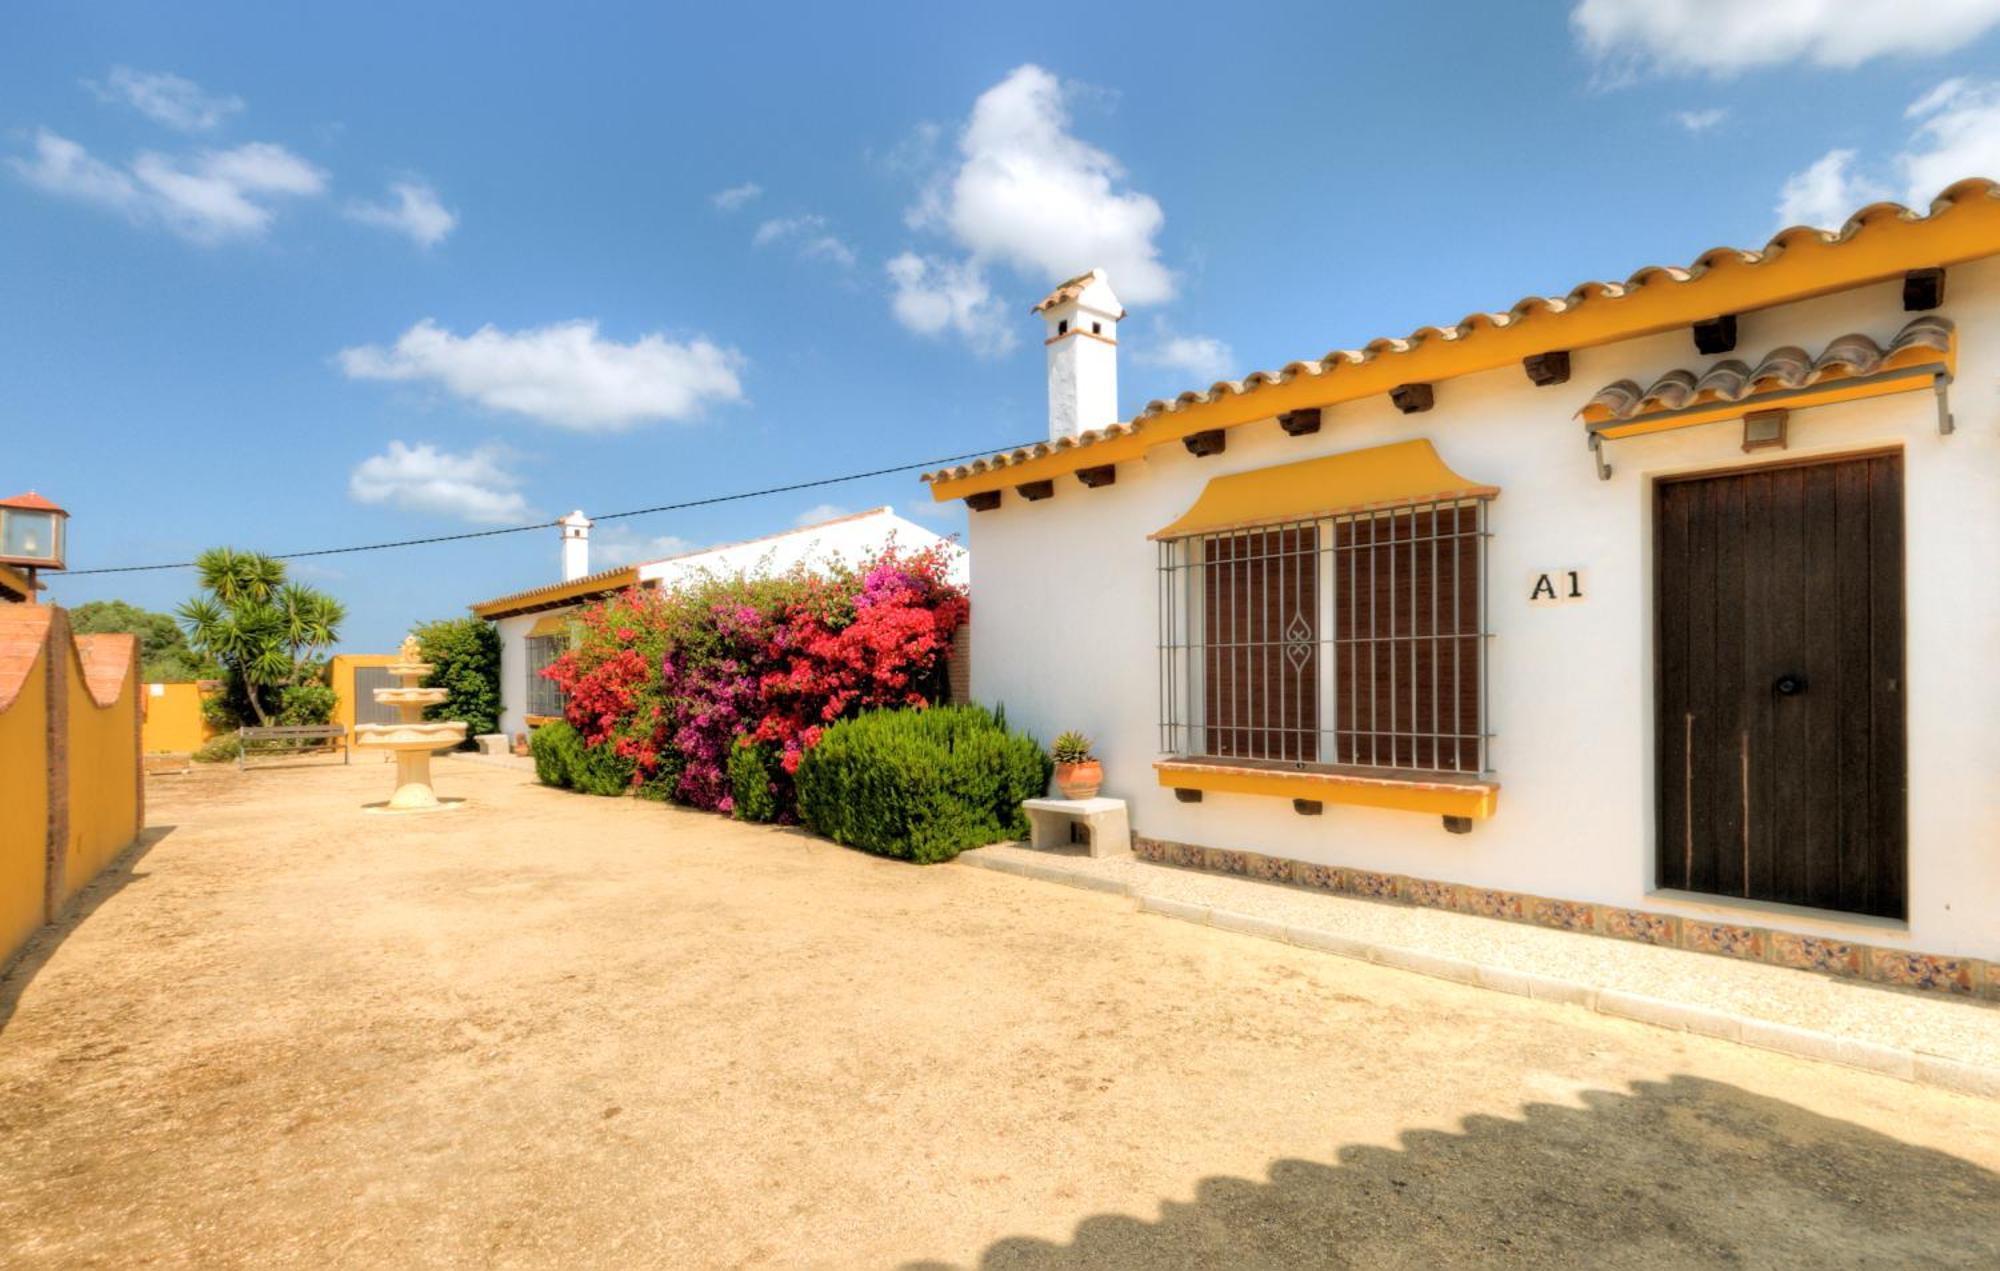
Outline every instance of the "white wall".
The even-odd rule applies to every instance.
[[[669,587],[679,580],[700,574],[779,573],[800,565],[828,564],[837,558],[852,563],[873,558],[892,542],[906,551],[919,551],[942,543],[950,546],[956,561],[951,573],[956,581],[964,582],[966,569],[964,549],[886,508],[872,512],[798,530],[641,565],[638,570],[641,581],[655,581]]]
[[[498,619],[496,626],[501,648],[501,685],[502,707],[500,719],[501,731],[511,740],[516,734],[527,731],[525,716],[526,654],[526,634],[544,614],[536,613]]]
[[[1066,727],[1091,734],[1106,766],[1105,793],[1130,800],[1135,832],[1156,838],[1663,911],[1706,914],[1938,953],[2000,954],[2000,609],[2000,261],[1952,268],[1943,315],[1958,323],[1957,433],[1939,437],[1932,394],[1921,392],[1794,413],[1786,458],[1896,444],[1905,448],[1908,641],[1909,923],[1649,896],[1653,874],[1652,480],[1662,475],[1745,464],[1735,422],[1607,443],[1614,479],[1597,480],[1575,412],[1600,386],[1627,376],[1645,384],[1673,367],[1708,366],[1685,330],[1573,354],[1570,383],[1538,390],[1515,368],[1439,383],[1432,412],[1404,417],[1383,397],[1329,408],[1320,434],[1290,439],[1272,422],[1230,429],[1226,454],[1198,461],[1175,442],[1117,467],[1116,485],[1091,491],[1065,475],[1052,499],[1030,505],[1009,492],[998,510],[971,514],[975,694],[1045,741]],[[1181,514],[1210,478],[1419,436],[1431,438],[1445,461],[1465,477],[1503,487],[1489,514],[1490,710],[1499,811],[1465,836],[1444,833],[1437,817],[1328,804],[1322,817],[1298,817],[1286,800],[1214,793],[1185,805],[1158,785],[1156,547],[1146,536]],[[1885,342],[1907,321],[1896,282],[1741,317],[1737,354],[1753,361],[1783,343],[1817,350],[1853,329]],[[1532,608],[1524,602],[1531,572],[1575,565],[1589,570],[1590,598],[1581,604]]]

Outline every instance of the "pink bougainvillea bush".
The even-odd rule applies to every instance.
[[[580,614],[569,650],[543,672],[566,694],[566,718],[589,747],[609,747],[633,764],[632,785],[642,792],[714,811],[732,810],[731,758],[741,746],[768,757],[769,803],[781,819],[793,811],[790,775],[827,725],[873,707],[926,705],[942,697],[952,635],[968,614],[966,592],[948,579],[948,559],[941,548],[907,553],[892,546],[870,561],[768,577],[711,576],[669,591],[630,589]]]

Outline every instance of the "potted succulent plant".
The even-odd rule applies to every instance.
[[[1054,780],[1063,797],[1073,800],[1089,799],[1096,797],[1102,781],[1101,765],[1092,754],[1092,744],[1088,737],[1074,730],[1062,732],[1051,745],[1051,754],[1055,762]]]

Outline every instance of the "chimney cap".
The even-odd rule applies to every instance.
[[[587,527],[593,524],[580,508],[559,519],[558,524],[565,525],[579,525]]]
[[[1077,302],[1093,287],[1100,287],[1105,301],[1104,312],[1113,313],[1114,319],[1122,319],[1126,312],[1110,291],[1107,277],[1100,267],[1066,280],[1059,284],[1050,294],[1033,306],[1032,312],[1040,314],[1061,305]]]

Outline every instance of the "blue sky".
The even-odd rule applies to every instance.
[[[1784,221],[1828,221],[1875,197],[1924,200],[1960,175],[2000,176],[2000,0],[1938,0],[1919,25],[1882,0],[1745,7],[1712,0],[1588,0],[1572,5],[1259,6],[1086,5],[1053,12],[928,4],[704,6],[456,6],[10,5],[0,35],[0,495],[33,486],[71,509],[73,568],[183,560],[210,544],[279,551],[436,534],[658,504],[1005,446],[1045,431],[1043,352],[1029,305],[1065,274],[1104,265],[1127,304],[1120,386],[1127,416],[1153,397],[1694,254],[1721,243],[1757,246]],[[551,531],[317,561],[294,570],[349,604],[345,648],[390,648],[409,624],[557,575]],[[773,531],[821,511],[892,503],[948,533],[964,525],[908,475],[599,526],[596,563]],[[166,610],[190,593],[189,572],[57,578],[59,602],[115,597]]]

